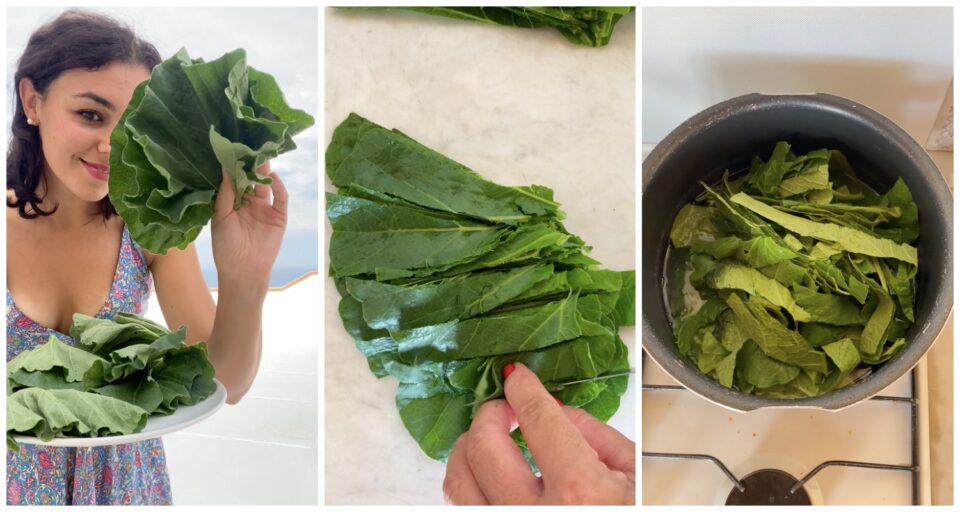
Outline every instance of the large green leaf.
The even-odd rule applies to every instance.
[[[31,387],[41,385],[46,382],[50,382],[49,386],[73,388],[81,387],[86,373],[97,363],[106,363],[104,359],[83,350],[66,345],[55,336],[51,335],[46,343],[39,345],[33,350],[23,351],[7,363],[8,390],[15,390],[21,387]]]
[[[529,308],[519,309],[461,321],[454,321],[393,333],[393,337],[398,341],[401,360],[411,363],[418,363],[426,360],[441,361],[480,357],[533,350],[578,337],[583,333],[579,320],[578,303],[580,297],[574,295],[567,299]]]
[[[422,269],[445,268],[474,259],[494,249],[500,240],[507,232],[505,228],[462,220],[452,220],[396,205],[379,203],[358,198],[327,193],[327,213],[333,227],[330,244],[330,256],[331,275],[341,277],[389,271],[392,278],[415,274],[413,270]]]
[[[371,9],[402,9],[431,15],[487,24],[526,28],[554,27],[571,43],[585,46],[600,47],[608,44],[615,24],[625,15],[633,11],[634,7],[410,7],[382,8]]]
[[[150,342],[160,337],[170,333],[169,329],[145,318],[136,315],[125,313],[118,313],[113,320],[96,318],[77,313],[73,315],[70,333],[78,345],[95,354],[102,356],[131,344]]]
[[[211,62],[190,58],[184,48],[155,68],[149,81],[139,85],[111,136],[110,180],[110,199],[130,228],[131,234],[141,247],[153,253],[165,254],[170,247],[184,248],[194,240],[211,216],[222,173],[226,172],[236,192],[235,208],[241,206],[255,184],[270,184],[270,178],[255,174],[256,168],[273,157],[295,148],[292,137],[313,124],[313,117],[287,105],[273,77],[248,66],[244,49],[235,50]]]
[[[553,268],[550,264],[520,267],[511,270],[471,273],[420,285],[394,285],[368,280],[348,278],[346,284],[350,294],[363,303],[363,319],[368,326],[375,329],[402,330],[475,316],[493,309],[509,301],[553,274]]]
[[[109,435],[127,435],[138,431],[144,427],[147,417],[146,411],[132,404],[113,398],[71,389],[61,389],[47,390],[39,388],[24,388],[7,397],[7,433],[29,432],[44,441],[49,441],[56,437],[65,435],[97,437]]]
[[[506,187],[484,180],[468,168],[427,148],[399,132],[389,130],[351,113],[349,118],[334,131],[333,138],[327,151],[327,174],[335,186],[343,187],[355,184],[435,210],[468,216],[493,222],[515,225],[529,220],[535,216],[558,217],[557,203],[519,187]]]

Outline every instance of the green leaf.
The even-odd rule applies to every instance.
[[[911,322],[914,322],[914,281],[916,277],[917,267],[899,262],[895,273],[891,276],[890,285],[891,291],[896,295],[897,301],[905,318]]]
[[[46,343],[39,345],[34,349],[21,352],[7,363],[7,375],[9,380],[16,384],[13,388],[34,386],[40,382],[36,379],[47,379],[60,380],[65,383],[82,383],[85,375],[96,362],[106,362],[101,358],[83,350],[66,345],[55,336],[51,335]],[[37,374],[46,374],[43,378]]]
[[[150,414],[154,413],[163,401],[163,395],[159,385],[149,372],[141,372],[117,381],[91,390],[95,393],[114,398],[135,405]]]
[[[827,344],[822,347],[824,351],[838,368],[842,372],[847,373],[857,367],[861,361],[859,352],[856,346],[850,338],[843,338],[843,339]]]
[[[476,316],[491,310],[509,301],[553,274],[553,265],[529,265],[509,270],[471,273],[420,285],[393,285],[370,280],[347,278],[346,283],[349,294],[362,302],[364,322],[373,329],[402,330]]]
[[[877,234],[901,243],[913,243],[919,235],[918,209],[908,188],[902,178],[898,178],[892,188],[880,198],[880,205],[900,208],[900,216],[878,226],[876,230]]]
[[[458,437],[467,430],[470,423],[470,409],[465,395],[445,393],[422,398],[405,399],[397,398],[397,404],[403,424],[425,453],[433,459],[446,461]]]
[[[491,25],[499,25],[531,29],[545,27],[554,27],[569,41],[574,44],[596,47],[600,47],[609,43],[615,24],[625,15],[633,11],[634,7],[364,7],[355,9],[371,10],[400,9],[426,14]]]
[[[888,239],[878,238],[861,231],[829,223],[818,223],[796,216],[781,212],[741,192],[731,197],[731,202],[745,207],[759,215],[799,235],[829,241],[846,251],[857,254],[896,259],[917,265],[917,248],[904,244],[899,244]]]
[[[874,290],[874,295],[878,298],[879,302],[876,308],[864,327],[859,343],[860,352],[864,354],[877,354],[884,340],[886,339],[885,334],[893,318],[895,310],[895,303],[887,294],[879,290]]]
[[[295,148],[292,137],[313,124],[313,118],[304,112],[288,107],[273,77],[248,67],[244,50],[238,49],[210,62],[190,58],[184,48],[155,68],[149,80],[139,85],[111,135],[110,198],[140,246],[153,253],[164,254],[171,247],[184,248],[193,241],[211,217],[222,174],[226,172],[236,192],[235,208],[240,207],[255,184],[270,184],[270,178],[258,175],[254,169],[274,157]]]
[[[103,357],[114,351],[133,344],[149,343],[157,338],[170,333],[169,329],[140,316],[119,312],[113,320],[96,318],[80,314],[74,314],[70,333],[79,346],[83,347],[90,352]]]
[[[87,379],[96,382],[104,381],[111,382],[131,376],[146,369],[149,363],[163,357],[168,353],[183,346],[186,338],[186,327],[181,327],[178,331],[172,332],[156,339],[149,343],[131,345],[115,350],[109,354],[109,360],[98,361],[93,364]]]
[[[161,364],[155,365],[152,374],[160,388],[163,397],[157,411],[163,414],[170,414],[177,408],[184,405],[194,405],[206,399],[216,391],[216,385],[214,381],[215,369],[208,359],[206,343],[199,343],[173,350],[164,356]]]
[[[558,250],[561,245],[568,241],[570,236],[550,225],[538,224],[524,225],[509,233],[507,237],[492,250],[481,255],[472,261],[455,266],[449,269],[444,269],[438,266],[434,270],[439,272],[440,276],[452,276],[474,271],[483,270],[513,264],[542,263],[546,259],[546,252],[552,249]]]
[[[63,435],[98,437],[110,435],[126,435],[139,431],[146,425],[147,413],[138,407],[113,398],[71,389],[46,390],[39,388],[26,388],[18,391],[7,397],[7,434],[20,433],[32,435],[46,442]]]
[[[402,199],[425,208],[482,219],[491,222],[514,225],[525,222],[536,216],[560,218],[558,205],[526,190],[498,185],[484,180],[468,168],[425,147],[401,133],[385,129],[352,113],[344,125],[345,135],[338,126],[328,149],[327,173],[333,184],[339,187],[355,184]]]
[[[766,355],[779,361],[824,374],[828,371],[824,354],[814,349],[800,334],[785,327],[767,313],[765,309],[752,299],[745,302],[734,292],[728,296],[726,302],[733,311],[741,327]]]
[[[866,322],[861,317],[859,307],[847,297],[829,294],[819,293],[813,289],[798,285],[793,288],[793,296],[798,304],[810,314],[812,321],[834,325],[862,325]]]
[[[787,383],[795,379],[801,372],[799,367],[784,363],[772,358],[765,354],[758,344],[748,340],[741,350],[738,356],[738,361],[742,374],[746,381],[757,388],[761,389]]]
[[[709,325],[712,325],[722,312],[728,308],[727,303],[718,298],[711,298],[704,303],[696,312],[685,317],[675,324],[674,328],[680,353],[688,356],[692,355],[692,351],[694,344],[694,338],[700,330]]]
[[[396,270],[394,277],[413,274],[410,270],[445,268],[474,259],[494,249],[506,231],[502,228],[465,221],[455,221],[427,214],[408,208],[374,202],[352,197],[327,194],[327,213],[333,227],[330,245],[330,259],[331,273],[335,278],[375,273],[383,269]],[[370,246],[378,249],[371,251]]]
[[[822,164],[818,164],[812,171],[803,172],[795,175],[782,181],[778,187],[777,192],[780,197],[788,197],[816,190],[829,190],[830,186],[827,162],[825,160]]]
[[[690,203],[682,207],[675,218],[670,231],[670,240],[674,247],[681,248],[690,247],[694,241],[711,241],[720,237],[720,231],[714,223],[714,219],[720,215],[716,208],[696,206]]]
[[[615,308],[616,324],[624,326],[635,325],[636,300],[635,277],[635,270],[621,272],[622,285]]]
[[[706,284],[712,289],[736,289],[744,291],[751,295],[761,297],[773,304],[782,307],[787,310],[796,321],[805,322],[812,320],[811,314],[798,304],[788,289],[776,281],[767,277],[759,271],[749,267],[733,264],[727,264],[719,267],[706,278]]]
[[[787,160],[790,156],[790,145],[782,141],[777,143],[769,159],[765,162],[759,161],[755,161],[746,180],[752,185],[766,195],[770,195],[776,192],[785,174],[789,171],[790,167]]]
[[[445,361],[533,350],[578,337],[583,333],[579,324],[578,304],[581,298],[575,295],[567,299],[539,306],[509,311],[461,321],[455,321],[392,333],[398,343],[401,360],[413,364],[426,360]],[[595,295],[582,298],[585,304],[591,300],[599,306]]]

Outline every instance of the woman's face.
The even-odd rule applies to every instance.
[[[52,181],[82,200],[93,202],[102,200],[108,193],[110,134],[130,100],[136,86],[149,78],[149,71],[145,66],[114,62],[95,70],[73,69],[63,73],[51,83],[43,97],[38,96],[29,80],[24,80],[20,92],[26,115],[38,125],[42,144],[48,183]]]

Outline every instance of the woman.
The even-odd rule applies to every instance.
[[[74,343],[68,334],[74,312],[110,319],[120,312],[143,314],[150,291],[154,285],[166,324],[175,328],[185,324],[189,343],[207,340],[209,357],[227,391],[227,403],[236,404],[250,388],[258,369],[261,349],[261,316],[270,272],[285,230],[287,194],[280,179],[265,166],[257,171],[273,178],[272,186],[258,186],[254,195],[241,209],[233,210],[234,192],[228,180],[221,182],[211,226],[214,259],[218,272],[218,300],[215,305],[201,275],[194,246],[157,256],[143,252],[133,240],[108,199],[110,135],[136,88],[162,60],[155,48],[109,17],[70,10],[34,32],[16,70],[17,101],[7,159],[7,360],[56,336],[69,345]],[[170,504],[172,500],[161,440],[157,439],[137,443],[86,449],[21,446],[19,451],[7,451],[7,504]]]

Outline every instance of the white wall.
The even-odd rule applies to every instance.
[[[751,92],[782,93],[826,92],[843,96],[873,108],[899,124],[921,144],[927,141],[952,78],[952,8],[761,8],[700,8],[643,8],[642,13],[642,142],[655,143],[690,116],[720,101]]]

